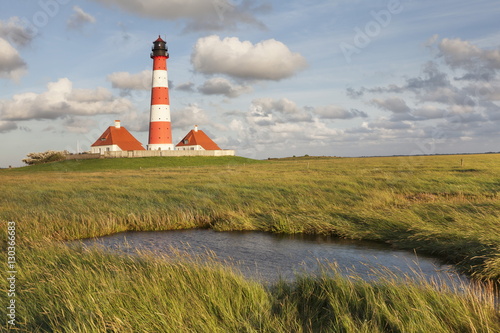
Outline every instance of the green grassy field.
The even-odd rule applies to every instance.
[[[485,155],[355,158],[296,158],[262,161],[233,157],[221,158],[149,158],[72,161],[0,171],[0,221],[16,221],[20,264],[20,318],[29,332],[103,332],[144,332],[148,331],[185,332],[317,332],[495,332],[500,330],[498,310],[493,309],[492,290],[486,295],[459,294],[424,284],[390,281],[373,284],[336,278],[301,278],[294,284],[283,283],[268,289],[216,264],[178,262],[177,266],[149,257],[138,260],[69,249],[58,245],[59,241],[99,236],[127,230],[164,230],[190,228],[211,228],[217,230],[258,230],[279,233],[310,233],[386,242],[398,247],[436,255],[452,263],[475,279],[498,283],[500,279],[500,155]],[[7,235],[3,231],[0,237],[4,249]]]

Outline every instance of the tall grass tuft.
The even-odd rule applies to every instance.
[[[264,288],[255,282],[247,281],[229,269],[207,259],[203,263],[195,259],[171,260],[155,258],[151,256],[130,257],[107,254],[103,252],[55,245],[44,249],[38,248],[20,258],[20,292],[18,313],[19,325],[28,332],[188,332],[239,332],[260,330],[262,325],[269,324],[271,302]]]
[[[323,269],[323,273],[318,277],[300,276],[294,284],[282,282],[274,287],[275,304],[274,308],[281,317],[288,318],[292,312],[298,323],[297,331],[308,332],[455,332],[496,332],[500,327],[500,314],[495,306],[493,285],[477,287],[453,284],[451,285],[441,282],[411,279],[392,276],[387,272],[378,272],[379,277],[376,282],[367,282],[355,276],[348,278],[342,276],[333,264],[329,269]]]

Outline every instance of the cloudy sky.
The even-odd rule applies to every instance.
[[[167,42],[170,55],[168,65],[174,141],[179,141],[196,123],[223,148],[237,150],[237,155],[255,158],[312,155],[348,156],[477,152],[499,151],[500,117],[500,3],[495,0],[382,0],[256,0],[18,0],[0,4],[0,167],[19,166],[27,153],[51,150],[85,151],[114,120],[119,119],[145,146],[147,138],[152,61],[149,56],[152,43],[160,34]]]

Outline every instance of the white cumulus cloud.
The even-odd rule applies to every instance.
[[[14,95],[11,99],[5,100],[0,100],[0,117],[5,120],[55,119],[73,115],[87,116],[101,114],[115,114],[128,112],[134,108],[132,104],[128,99],[113,97],[105,88],[89,89],[73,89],[73,84],[68,78],[62,78],[57,81],[48,83],[46,91],[39,93],[30,92]]]
[[[482,49],[472,44],[471,42],[462,40],[458,38],[454,39],[443,38],[438,44],[438,48],[446,63],[452,68],[461,68],[470,69],[481,65],[494,70],[500,69],[500,49],[494,49],[490,50],[486,49]]]
[[[232,29],[238,26],[242,23],[260,27],[264,25],[255,18],[255,13],[263,11],[267,9],[267,5],[261,5],[245,1],[239,4],[237,4],[230,0],[150,0],[146,1],[142,0],[94,0],[95,2],[110,6],[116,7],[140,16],[163,20],[186,20],[185,31],[198,31]]]
[[[91,15],[87,13],[81,8],[77,6],[74,6],[73,9],[74,12],[72,16],[68,19],[67,23],[67,27],[71,29],[81,29],[84,25],[88,24],[92,24],[96,22],[96,18]]]
[[[87,118],[81,117],[70,116],[64,120],[63,125],[68,132],[83,134],[89,132],[89,129],[94,128],[96,127],[96,123],[95,120]]]
[[[16,123],[12,121],[1,121],[0,119],[0,133],[4,133],[17,129],[18,127]]]
[[[26,46],[31,43],[34,37],[35,33],[27,28],[23,22],[17,17],[12,17],[5,21],[0,20],[0,37],[4,38],[8,40],[16,45],[21,46]]]
[[[261,120],[256,122],[258,125],[273,125],[277,123],[311,122],[312,118],[311,113],[305,108],[300,107],[294,102],[286,98],[277,99],[267,98],[260,98],[252,101],[249,116]]]
[[[6,39],[0,38],[0,78],[5,78],[9,79],[18,80],[25,74],[27,70],[27,66],[24,60],[20,56],[18,52]]]
[[[127,91],[134,90],[151,90],[152,74],[152,70],[145,70],[138,73],[132,74],[128,72],[115,72],[107,76],[107,80],[111,82],[113,88],[115,88]]]
[[[343,135],[343,131],[330,127],[320,119],[311,116],[312,108],[298,106],[295,102],[286,98],[275,99],[271,98],[260,98],[252,101],[247,112],[240,114],[230,114],[234,118],[229,121],[229,129],[237,133],[237,136],[228,138],[228,146],[233,147],[247,154],[254,154],[258,152],[263,152],[285,154],[290,154],[295,147],[304,147],[325,145]]]
[[[313,109],[314,113],[322,118],[327,119],[350,119],[358,117],[367,117],[367,114],[364,112],[359,110],[353,109],[348,110],[346,108],[335,105],[329,105],[317,107]]]
[[[372,99],[372,103],[378,107],[395,113],[406,113],[410,111],[410,109],[406,103],[402,98],[396,97],[390,97],[388,98],[382,99],[378,98]]]
[[[189,81],[187,82],[186,82],[176,85],[175,89],[178,90],[189,92],[194,92],[195,83],[193,82]]]
[[[413,111],[413,115],[427,119],[436,119],[444,117],[446,114],[446,110],[442,108],[432,105],[425,105]]]
[[[216,77],[208,80],[203,83],[198,89],[201,93],[208,95],[223,95],[230,98],[238,97],[242,94],[252,91],[251,87],[243,85],[236,85],[227,79],[220,77]]]
[[[182,109],[178,110],[172,112],[172,122],[176,128],[186,129],[191,128],[195,125],[207,125],[212,124],[205,110],[201,108],[198,104],[194,103],[187,106]]]
[[[267,40],[254,44],[248,41],[241,41],[236,37],[228,37],[221,40],[219,36],[213,35],[198,39],[191,56],[191,61],[196,71],[206,74],[224,74],[234,78],[248,80],[279,80],[287,78],[295,74],[307,66],[307,61],[301,54],[292,52],[285,44],[274,39]]]

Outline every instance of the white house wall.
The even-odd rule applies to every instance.
[[[122,151],[118,145],[105,145],[103,146],[99,146],[91,147],[91,153],[94,154],[99,154],[103,155],[107,152],[111,152]]]
[[[189,146],[184,146],[176,147],[176,150],[206,150],[200,145],[193,145]]]

